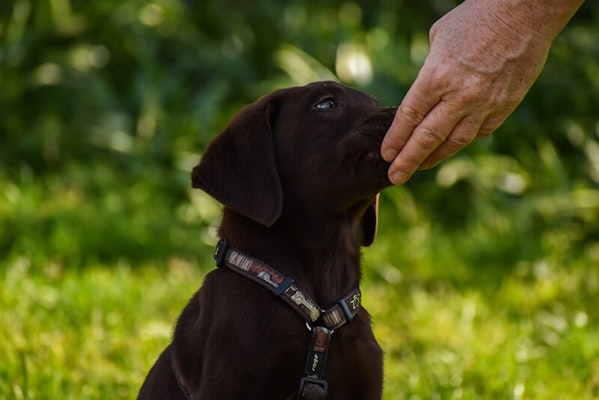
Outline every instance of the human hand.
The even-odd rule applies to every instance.
[[[553,31],[536,29],[529,8],[519,14],[500,7],[507,2],[467,0],[432,25],[430,33],[430,52],[415,81],[400,105],[393,123],[383,141],[381,151],[383,158],[391,164],[388,174],[391,181],[397,185],[405,183],[417,169],[431,168],[456,153],[478,137],[491,135],[520,103],[540,73],[546,60],[553,39],[578,7]],[[539,6],[540,12],[548,9]]]

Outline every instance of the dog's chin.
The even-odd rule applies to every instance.
[[[361,180],[363,180],[382,189],[393,184],[388,180],[388,171],[390,164],[383,159],[380,153],[380,150],[376,149],[365,152],[359,159],[356,169],[357,174]]]
[[[378,116],[362,126],[358,131],[356,136],[363,142],[359,147],[370,149],[360,152],[358,164],[358,169],[368,176],[375,180],[381,180],[388,185],[392,183],[387,179],[387,174],[390,164],[382,158],[380,151],[383,139],[393,120],[386,115],[382,119],[379,114]]]
[[[364,162],[373,166],[387,169],[391,165],[383,159],[380,153],[380,150],[376,149],[375,150],[371,150],[366,152],[364,155]]]

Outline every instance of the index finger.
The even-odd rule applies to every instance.
[[[420,73],[401,103],[397,111],[391,126],[384,137],[381,147],[381,156],[388,162],[392,162],[397,156],[408,141],[414,130],[424,119],[429,112],[439,103],[441,97],[435,96],[429,96],[432,89],[426,79],[420,79]]]
[[[401,184],[406,182],[411,176],[436,149],[443,144],[462,118],[460,113],[456,112],[455,107],[450,103],[446,101],[441,101],[428,113],[420,124],[415,128],[405,144],[390,165],[388,174],[391,181],[395,184]]]

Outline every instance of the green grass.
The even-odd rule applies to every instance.
[[[490,291],[474,287],[458,290],[444,282],[432,282],[432,287],[409,284],[396,287],[380,284],[368,288],[367,303],[375,316],[375,332],[387,352],[386,367],[386,391],[388,399],[415,398],[462,398],[589,399],[596,398],[599,388],[599,332],[594,318],[596,299],[594,305],[588,304],[578,291],[589,290],[586,272],[591,272],[590,278],[597,284],[597,273],[581,265],[579,272],[570,276],[564,269],[558,268],[552,271],[552,276],[540,276],[523,265],[521,273],[502,282],[496,290]],[[569,280],[567,289],[560,287],[563,280]]]
[[[408,188],[388,190],[382,202],[380,234],[372,247],[364,250],[364,303],[373,316],[375,333],[385,352],[385,399],[593,399],[599,395],[599,269],[599,245],[590,243],[580,247],[563,240],[564,226],[550,226],[529,242],[523,239],[531,233],[514,222],[487,228],[476,223],[448,232],[430,221],[416,204]],[[123,207],[132,221],[140,220],[140,227],[107,223],[104,242],[80,239],[78,235],[92,235],[100,220],[111,217],[111,211],[94,219],[89,213],[98,206],[82,192],[79,197],[54,195],[36,203],[41,195],[33,186],[22,185],[17,198],[5,196],[0,208],[5,220],[28,213],[33,221],[42,215],[52,220],[43,237],[32,227],[22,227],[2,265],[0,280],[0,399],[133,399],[147,371],[168,341],[176,317],[212,267],[209,244],[215,235],[210,225],[184,225],[181,220],[215,219],[216,205],[203,195],[193,194],[188,204],[174,210],[178,222],[170,227],[170,236],[160,228],[143,234],[163,238],[190,233],[188,253],[156,248],[161,239],[148,240],[149,251],[157,254],[151,260],[106,259],[81,258],[81,254],[105,243],[120,241],[163,215],[128,206],[139,201],[135,195],[123,195]],[[61,256],[48,245],[62,240],[78,251]],[[512,209],[494,217],[508,221],[517,210]],[[72,218],[89,218],[89,225],[73,225]],[[70,268],[69,262],[88,260]],[[114,218],[125,214],[114,210]],[[153,205],[162,205],[159,197]]]
[[[168,341],[173,321],[201,277],[190,265],[181,260],[174,259],[162,268],[141,268],[134,271],[125,265],[106,268],[97,266],[88,268],[80,272],[66,271],[55,265],[50,265],[39,274],[30,274],[28,260],[24,258],[16,261],[9,267],[2,279],[0,331],[4,339],[0,348],[4,358],[0,372],[2,384],[0,398],[35,399],[133,398],[146,370],[161,347]]]
[[[411,280],[364,282],[365,305],[373,314],[375,333],[385,351],[385,399],[515,398],[536,399],[593,399],[599,392],[599,332],[593,295],[599,280],[598,272],[583,260],[568,267],[523,265],[516,275],[507,279],[491,292],[475,287],[458,290],[446,282],[434,280],[420,283]],[[154,268],[132,268],[125,266],[91,267],[79,272],[66,271],[50,264],[42,273],[32,275],[24,257],[14,262],[2,277],[0,327],[2,353],[0,398],[15,399],[56,399],[133,398],[147,370],[168,341],[175,318],[202,280],[202,272],[180,258]]]

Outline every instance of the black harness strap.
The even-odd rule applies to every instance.
[[[229,246],[227,240],[221,239],[215,249],[214,258],[218,267],[225,267],[257,283],[271,291],[274,295],[280,298],[302,317],[311,333],[307,359],[297,396],[297,400],[325,400],[327,396],[328,384],[325,378],[326,367],[331,338],[333,332],[352,320],[358,312],[361,306],[361,293],[359,287],[355,288],[329,308],[324,310],[296,284],[293,278],[286,276],[268,265]],[[182,390],[188,399],[193,398],[186,388],[177,367],[176,363],[173,359],[172,369]],[[315,325],[316,321],[322,321],[323,325]]]
[[[325,378],[327,360],[331,337],[334,331],[322,326],[314,326],[311,331],[312,333],[308,350],[308,354],[304,371],[305,376],[301,379],[297,397],[297,400],[322,400],[326,399],[328,388],[328,383]]]
[[[324,310],[295,283],[293,279],[279,272],[268,265],[229,246],[227,240],[221,239],[218,243],[214,255],[218,267],[226,267],[254,281],[272,292],[279,297],[304,318],[308,324],[312,324],[321,318],[327,328],[334,330],[339,328],[352,320],[359,310],[361,305],[361,293],[358,286],[352,290],[328,309]]]

